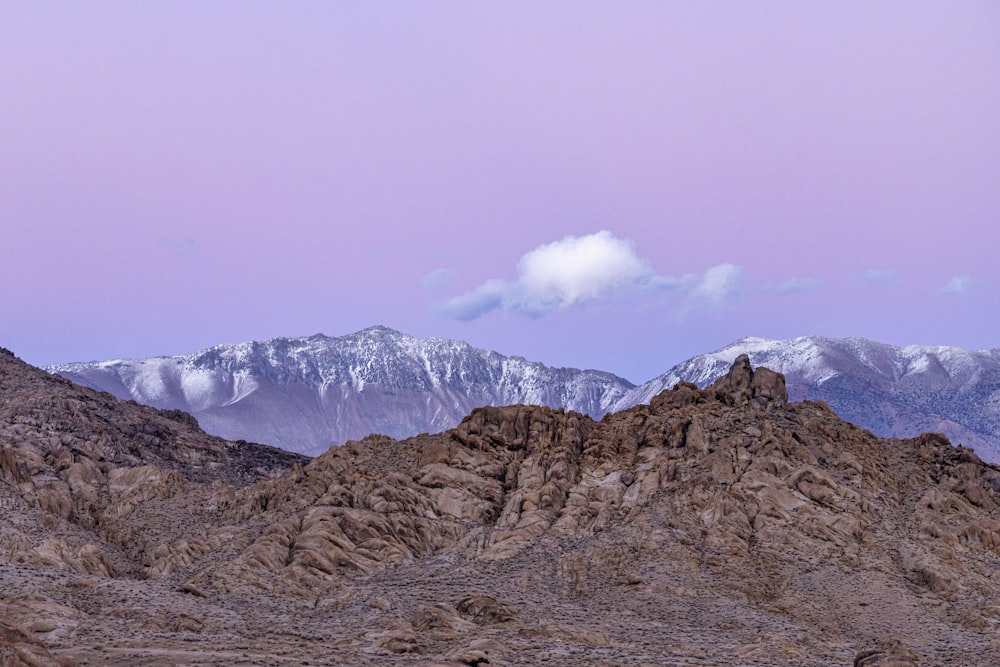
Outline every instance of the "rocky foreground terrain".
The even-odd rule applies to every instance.
[[[529,406],[477,408],[453,430],[399,441],[377,436],[338,447],[306,463],[201,435],[185,417],[119,403],[0,355],[0,653],[4,665],[855,665],[1000,665],[1000,469],[933,433],[906,440],[884,440],[841,420],[822,402],[788,403],[783,376],[739,357],[724,376],[705,389],[682,383],[642,404],[596,421],[580,414]]]

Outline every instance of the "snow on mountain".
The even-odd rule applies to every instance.
[[[928,431],[944,432],[954,443],[973,447],[983,459],[1000,462],[1000,349],[976,351],[940,346],[917,346],[897,347],[860,338],[803,337],[787,340],[745,338],[719,350],[684,361],[660,376],[628,392],[609,408],[615,412],[644,402],[682,380],[704,386],[726,371],[740,353],[747,353],[754,367],[762,365],[785,374],[790,400],[824,400],[837,414],[882,436],[909,437]]]
[[[344,337],[311,336],[221,345],[194,354],[147,359],[63,364],[46,368],[75,382],[156,407],[182,409],[194,415],[206,431],[231,439],[246,439],[300,452],[318,452],[333,444],[378,432],[398,438],[450,428],[477,406],[522,403],[561,407],[600,417],[634,385],[617,376],[599,371],[556,368],[472,347],[464,342],[434,338],[418,339],[378,325]]]
[[[592,370],[558,369],[443,339],[419,339],[380,326],[337,338],[320,335],[217,346],[194,354],[150,359],[63,364],[46,369],[82,384],[154,407],[183,409],[195,415],[206,431],[233,439],[246,439],[313,454],[333,444],[379,432],[398,438],[450,428],[477,406],[522,403],[564,407],[597,417],[643,403],[682,380],[704,386],[725,373],[739,354],[747,352],[754,367],[763,365],[785,374],[790,400],[825,400],[840,416],[883,436],[906,437],[929,431],[943,432],[954,442],[975,448],[984,459],[1000,462],[1000,350],[972,351],[954,347],[892,346],[858,338],[803,337],[787,340],[744,338],[715,352],[695,357],[638,387],[615,375]]]

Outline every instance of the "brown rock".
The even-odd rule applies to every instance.
[[[854,661],[854,667],[917,667],[920,661],[916,654],[902,646],[896,639],[895,641],[881,642],[879,647],[859,652]]]
[[[499,603],[496,599],[488,595],[479,594],[463,598],[456,606],[457,611],[464,617],[480,625],[494,625],[513,621],[515,617],[512,611]]]
[[[12,623],[0,619],[0,663],[5,667],[69,667],[76,664],[72,661],[59,659],[51,654],[31,633]]]
[[[784,406],[788,399],[784,375],[766,368],[759,368],[756,372],[751,368],[748,355],[740,354],[727,374],[718,380],[710,387],[719,399],[729,405],[735,406],[751,402],[760,407],[772,406],[779,408]]]
[[[990,564],[1000,556],[1000,470],[932,434],[909,440],[884,440],[843,421],[819,403],[785,404],[783,377],[739,360],[727,376],[705,391],[683,383],[650,402],[596,422],[582,415],[532,405],[476,409],[456,430],[399,441],[373,435],[271,476],[263,459],[243,458],[228,444],[204,439],[186,422],[134,410],[62,383],[45,395],[49,380],[15,368],[0,378],[0,506],[0,618],[19,619],[49,648],[17,636],[23,655],[58,652],[91,664],[417,664],[608,664],[764,663],[779,666],[841,664],[856,643],[891,635],[907,645],[880,645],[858,654],[858,664],[1000,664],[1000,644],[990,631],[1000,626],[1000,578]]]

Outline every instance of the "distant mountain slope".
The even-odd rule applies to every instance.
[[[744,338],[720,350],[684,361],[660,376],[630,391],[611,407],[612,412],[650,401],[653,396],[683,380],[704,386],[725,371],[740,354],[747,353],[753,363],[785,373],[791,401],[807,399],[826,401],[840,416],[885,437],[912,437],[927,431],[942,432],[955,442],[972,447],[985,459],[1000,462],[1000,349],[979,351],[939,346],[917,346],[897,347],[860,338],[803,337],[787,340]]]
[[[415,338],[384,327],[373,327],[337,339],[321,335],[217,346],[191,355],[147,359],[65,364],[46,368],[75,382],[159,408],[184,409],[195,416],[204,430],[228,438],[243,438],[301,452],[320,452],[332,444],[377,433],[399,438],[451,428],[475,407],[518,403],[562,407],[600,418],[613,404],[635,386],[624,379],[605,372],[550,367],[474,347],[457,340]]]

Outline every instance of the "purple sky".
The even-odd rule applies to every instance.
[[[923,3],[894,3],[357,3],[3,2],[0,7],[0,343],[34,364],[192,352],[219,343],[285,335],[344,334],[379,323],[419,336],[449,337],[554,365],[602,368],[642,382],[684,359],[745,336],[858,335],[890,343],[1000,348],[1000,3]]]

